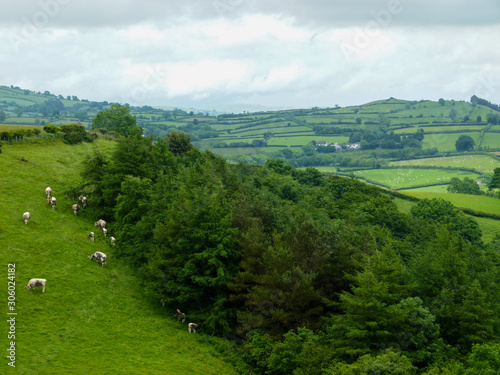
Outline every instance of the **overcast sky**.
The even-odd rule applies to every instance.
[[[212,109],[238,104],[301,108],[355,105],[391,97],[413,100],[440,99],[469,100],[473,94],[500,104],[500,0],[286,0],[4,0],[0,3],[1,69],[1,84],[65,95],[75,95],[82,99],[125,103]]]

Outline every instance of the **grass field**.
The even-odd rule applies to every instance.
[[[359,177],[381,184],[395,190],[405,188],[417,187],[426,185],[445,184],[449,182],[453,176],[460,178],[468,177],[474,179],[476,179],[481,175],[470,172],[454,171],[430,169],[413,169],[401,168],[399,169],[378,169],[354,171],[354,174]]]
[[[447,193],[447,189],[449,185],[436,185],[432,186],[422,187],[412,189],[408,189],[404,191],[405,193],[410,192],[420,192],[443,193]]]
[[[461,135],[465,135],[469,136],[474,139],[476,145],[479,145],[479,141],[481,133],[479,132],[468,132],[464,133],[450,133],[430,134],[426,134],[423,139],[422,144],[424,149],[433,148],[437,148],[439,152],[452,152],[456,151],[455,143]]]
[[[157,301],[148,301],[144,295],[138,279],[129,268],[114,256],[114,250],[100,233],[93,243],[86,236],[91,231],[95,231],[94,222],[98,219],[92,215],[91,208],[87,208],[78,216],[73,215],[71,205],[76,202],[65,197],[62,192],[77,180],[80,163],[86,155],[94,150],[110,153],[115,143],[98,139],[95,143],[69,146],[59,140],[40,144],[3,145],[0,163],[2,192],[0,196],[0,259],[3,275],[0,297],[4,322],[6,320],[8,264],[15,264],[15,339],[7,339],[7,323],[4,323],[0,343],[4,351],[1,374],[98,374],[236,374],[235,370],[222,360],[201,329],[199,333],[190,335],[185,325],[173,319],[173,311],[164,309]],[[24,287],[30,278],[47,278],[46,293],[39,290],[27,291]],[[16,355],[16,370],[7,369],[6,351],[11,341],[15,341]],[[108,255],[108,265],[104,268],[87,257],[95,251],[102,251]],[[51,186],[57,199],[57,207],[53,211],[48,204],[44,192],[46,186]],[[28,225],[23,224],[22,213],[28,210],[32,216]],[[23,155],[30,163],[19,161]]]
[[[491,149],[500,149],[500,133],[492,133],[490,132],[485,135],[481,144],[482,147],[487,147]]]
[[[29,125],[8,124],[0,124],[0,132],[5,131],[9,131],[21,129],[33,129],[37,128],[41,130],[43,129],[43,126]]]
[[[448,167],[474,168],[478,171],[492,173],[495,168],[500,167],[500,160],[496,157],[485,155],[460,155],[460,156],[432,158],[409,160],[393,162],[388,163],[391,166],[425,166]]]
[[[404,191],[404,194],[410,195],[421,199],[428,198],[426,199],[439,198],[444,199],[449,201],[458,207],[468,208],[489,213],[498,214],[500,215],[500,199],[491,197],[483,196],[462,194],[440,193],[424,192]]]
[[[339,136],[337,137],[333,137],[317,135],[311,136],[286,137],[273,137],[268,141],[268,145],[272,146],[273,145],[283,145],[288,146],[301,145],[305,145],[313,141],[325,141],[331,144],[337,142],[341,144],[349,141],[349,137],[343,137]]]

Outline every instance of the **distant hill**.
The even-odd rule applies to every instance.
[[[255,111],[249,112],[238,106],[228,106],[223,109],[230,113],[221,113],[166,107],[132,106],[131,111],[137,118],[138,125],[143,127],[147,136],[162,137],[174,129],[190,134],[194,144],[202,150],[209,149],[230,161],[261,164],[271,157],[284,158],[297,167],[306,166],[377,167],[389,161],[444,155],[455,152],[455,142],[462,135],[470,136],[475,142],[474,151],[500,151],[500,115],[495,104],[474,96],[470,102],[441,99],[437,101],[422,100],[416,101],[391,98],[353,106],[344,107],[271,110],[259,107],[249,107]],[[46,91],[42,93],[14,87],[0,86],[0,110],[5,114],[3,124],[42,125],[50,123],[58,125],[76,122],[89,127],[96,113],[113,103],[91,101],[71,96],[56,95]],[[330,146],[338,143],[336,151],[331,147],[315,147],[315,141]]]

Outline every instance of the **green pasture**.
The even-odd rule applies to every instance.
[[[500,133],[487,132],[484,136],[480,147],[484,147],[492,149],[499,149],[500,147]]]
[[[480,172],[492,173],[495,168],[500,167],[500,159],[487,155],[466,155],[446,157],[418,159],[390,162],[389,166],[403,167],[404,166],[427,166],[442,167],[465,168],[472,168]]]
[[[416,133],[420,129],[424,129],[424,137],[430,133],[448,132],[461,131],[480,131],[485,128],[485,125],[464,125],[459,126],[455,125],[445,126],[423,126],[399,129],[393,131],[395,134],[408,133]]]
[[[198,334],[189,334],[186,325],[174,320],[172,308],[166,309],[157,301],[150,300],[145,296],[139,280],[129,268],[115,256],[115,249],[94,227],[95,218],[89,206],[75,217],[70,207],[77,201],[66,196],[63,192],[78,180],[80,166],[86,155],[94,151],[111,153],[115,143],[99,139],[95,142],[71,146],[63,144],[60,140],[37,144],[3,145],[0,163],[2,192],[0,196],[0,260],[4,280],[0,295],[5,321],[6,315],[8,264],[15,264],[15,302],[16,322],[14,339],[8,339],[5,323],[0,342],[5,352],[11,341],[15,341],[16,355],[16,369],[8,368],[4,352],[1,374],[97,374],[102,375],[133,374],[236,374],[235,370],[222,359],[223,354],[216,351],[201,327]],[[38,286],[34,291],[27,291],[25,286],[30,278],[46,278],[47,282],[45,294]],[[88,258],[95,250],[108,254],[108,263],[105,268]],[[58,202],[55,211],[48,205],[44,190],[50,185]],[[24,224],[22,216],[28,210],[32,215],[28,225]],[[91,230],[97,233],[95,242],[91,242],[86,236]],[[20,162],[21,155],[32,162]]]
[[[236,130],[231,131],[231,135],[242,135],[246,136],[253,135],[262,135],[266,133],[271,132],[275,134],[279,134],[297,132],[308,132],[314,135],[314,131],[310,128],[305,126],[287,126],[286,123],[280,123],[275,126],[270,127],[268,123],[268,127],[262,126]]]
[[[457,207],[468,208],[484,212],[496,214],[500,214],[500,199],[481,195],[456,194],[450,193],[417,192],[413,191],[405,191],[402,193],[422,199],[428,198],[426,199],[440,198],[449,201]]]
[[[10,131],[17,130],[22,129],[20,130],[27,129],[38,129],[43,130],[43,126],[39,125],[29,125],[9,124],[0,124],[0,132],[5,131]]]
[[[405,188],[404,193],[411,192],[419,192],[442,193],[446,193],[449,185],[445,185],[437,185],[421,187],[416,188],[406,189]]]
[[[487,243],[492,241],[500,232],[500,221],[488,218],[474,217],[474,218],[478,223],[483,235],[482,236],[484,242]]]
[[[481,134],[480,132],[466,132],[464,133],[452,133],[430,134],[426,134],[423,139],[422,144],[424,149],[436,148],[441,152],[452,152],[456,151],[455,143],[461,135],[465,135],[469,136],[475,140],[476,146],[479,145],[479,141]]]
[[[472,172],[468,172],[434,169],[415,169],[402,168],[398,169],[378,169],[354,171],[353,173],[359,177],[367,180],[370,182],[375,182],[394,190],[406,188],[450,183],[451,178],[456,177],[461,178],[468,177],[472,179],[476,179],[480,177],[480,175]]]
[[[329,143],[327,144],[339,143],[341,144],[349,141],[349,137],[335,136],[325,136],[317,135],[311,136],[305,135],[307,136],[289,137],[273,137],[268,141],[268,145],[273,146],[271,145],[298,146],[306,145],[313,141],[325,141]]]

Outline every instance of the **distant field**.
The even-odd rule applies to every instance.
[[[481,230],[483,234],[483,241],[487,243],[491,241],[492,241],[496,234],[500,233],[500,221],[492,219],[486,218],[474,217],[474,218],[478,223]]]
[[[484,136],[481,146],[484,147],[488,147],[492,149],[499,149],[500,147],[500,133],[486,133]]]
[[[423,129],[425,134],[440,132],[459,131],[470,130],[477,131],[481,131],[486,125],[465,125],[461,126],[437,126],[433,127],[429,126],[423,126],[408,128],[398,129],[393,132],[397,134],[404,133],[415,133],[419,129]]]
[[[411,189],[404,190],[405,194],[409,192],[420,192],[439,193],[447,193],[447,189],[449,185],[433,185],[435,186],[430,186],[422,187]]]
[[[10,124],[0,124],[0,131],[9,131],[21,129],[33,129],[37,128],[41,130],[43,129],[43,126],[32,125],[28,125]]]
[[[491,197],[483,196],[462,194],[442,193],[416,192],[414,191],[405,191],[402,193],[422,199],[427,198],[427,199],[440,198],[449,201],[458,207],[463,207],[490,213],[500,214],[500,199]]]
[[[486,155],[459,155],[461,156],[445,157],[436,158],[418,159],[393,162],[389,162],[389,166],[426,166],[449,167],[473,168],[479,171],[491,173],[495,168],[500,167],[500,160],[494,157]]]
[[[479,132],[465,132],[467,133],[435,134],[426,134],[422,142],[424,150],[425,149],[436,147],[440,152],[449,152],[456,151],[455,143],[461,135],[465,135],[469,136],[473,139],[478,146],[481,133]]]
[[[305,145],[313,141],[325,141],[331,144],[336,142],[340,143],[344,143],[349,141],[349,137],[344,137],[338,136],[340,137],[316,136],[301,136],[297,137],[273,137],[269,140],[268,145],[272,146],[273,145],[283,145],[288,146],[301,145]]]
[[[453,171],[430,169],[412,169],[403,168],[399,169],[379,169],[354,171],[355,175],[383,185],[395,190],[404,188],[408,188],[420,186],[449,183],[452,177],[457,177],[461,178],[468,177],[472,179],[477,179],[481,175],[471,172]]]

